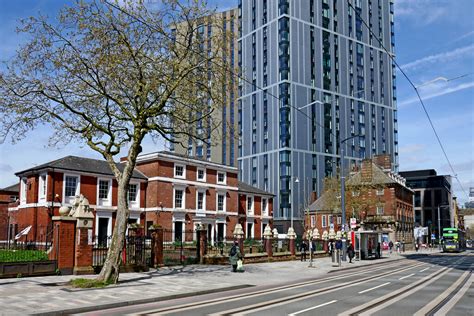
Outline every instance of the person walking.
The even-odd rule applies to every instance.
[[[380,260],[381,256],[381,247],[380,242],[377,243],[376,252],[377,258],[379,258]]]
[[[305,240],[302,240],[301,244],[300,245],[301,261],[306,261],[306,253],[308,245],[307,245]]]
[[[397,240],[396,245],[396,250],[399,255],[400,253],[400,242],[401,241]]]
[[[242,259],[242,257],[239,246],[238,245],[238,241],[234,241],[234,243],[229,253],[229,260],[232,267],[232,272],[237,272],[238,261]]]
[[[393,243],[391,240],[389,243],[389,253],[391,256],[393,247]]]
[[[355,254],[355,252],[352,244],[350,242],[347,248],[347,254],[349,258],[349,263],[352,263],[352,259],[354,258]]]

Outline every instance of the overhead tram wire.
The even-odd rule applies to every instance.
[[[152,25],[151,25],[144,20],[128,12],[122,8],[118,5],[111,3],[107,0],[104,0],[105,4],[110,6],[130,17],[145,25],[150,28],[156,31],[160,31]],[[245,82],[253,86],[257,89],[263,92],[279,101],[282,99],[256,84],[253,84],[253,82],[246,78],[236,73],[230,69],[226,70],[234,77],[240,79]],[[308,118],[312,120],[313,119],[302,110],[296,106],[290,104],[288,106],[294,109],[302,114]],[[199,56],[207,58],[205,55],[198,51],[191,50]],[[223,65],[213,60],[209,61],[219,67],[223,67]],[[324,129],[324,126],[315,120],[314,119],[314,124]],[[172,38],[166,34],[163,34],[168,40],[172,40]],[[182,43],[178,41],[174,42],[182,46],[188,48]],[[337,137],[333,132],[329,131],[332,136]]]
[[[430,124],[438,142],[443,153],[454,176],[462,190],[465,195],[468,196],[462,185],[462,184],[458,178],[456,173],[448,157],[445,149],[436,130],[428,112],[422,99],[417,88],[412,81],[399,65],[396,61],[392,54],[388,51],[379,38],[375,34],[367,23],[361,15],[351,3],[351,0],[347,0],[348,5],[352,9],[362,22],[369,32],[376,40],[379,44],[382,49],[386,52],[390,59],[398,69],[403,75],[415,91],[417,96]]]

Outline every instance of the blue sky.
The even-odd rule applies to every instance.
[[[467,193],[470,186],[474,186],[474,21],[474,0],[395,0],[395,29],[396,57],[399,64],[417,86],[422,85],[419,90],[436,129],[462,186]],[[438,143],[414,91],[400,73],[398,73],[397,84],[399,123],[399,136],[400,170],[435,169],[440,174],[453,174]],[[17,182],[13,173],[69,154],[97,158],[101,158],[86,146],[75,144],[70,144],[61,148],[48,148],[49,128],[43,127],[33,131],[23,140],[13,145],[9,143],[0,144],[0,188]],[[40,13],[51,16],[68,1],[62,0],[35,0],[7,1],[0,1],[0,60],[6,60],[12,56],[23,39],[14,32],[19,19]],[[237,0],[208,1],[223,10],[236,6]],[[145,152],[163,149],[163,144],[146,140],[143,147]],[[463,203],[468,198],[454,178],[453,187],[458,200]],[[439,78],[452,79],[464,75],[468,76],[448,81]]]

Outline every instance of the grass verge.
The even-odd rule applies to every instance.
[[[103,288],[111,284],[103,281],[99,281],[95,279],[77,278],[70,281],[70,285],[75,288]]]

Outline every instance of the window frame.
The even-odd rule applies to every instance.
[[[38,196],[38,200],[43,202],[46,201],[47,193],[47,173],[41,173],[39,176]]]
[[[206,209],[206,191],[204,190],[197,190],[196,193],[196,210],[199,211],[205,211]],[[200,210],[199,205],[199,194],[203,194],[202,207]]]
[[[104,178],[98,178],[97,181],[97,197],[98,205],[111,206],[112,196],[112,179]],[[107,197],[105,198],[101,198],[100,195],[101,191],[100,184],[102,182],[107,182],[108,184]],[[127,200],[128,198],[128,192],[127,194]]]
[[[183,188],[173,188],[173,208],[176,209],[185,209],[185,189]],[[176,207],[176,192],[178,191],[182,192],[181,199],[181,207]]]
[[[383,196],[384,194],[384,188],[380,189],[376,189],[376,195],[379,196]]]
[[[130,181],[129,186],[133,186],[132,185],[136,187],[136,191],[135,200],[130,200],[130,196],[129,189],[127,191],[127,198],[129,205],[129,207],[139,207],[140,203],[140,187],[141,187],[139,182],[131,182]]]
[[[217,192],[216,195],[216,212],[226,212],[226,193],[224,192]],[[219,197],[222,196],[223,198],[223,205],[222,210],[219,210]]]
[[[223,171],[217,171],[216,180],[217,184],[226,184],[227,176],[227,172]],[[219,175],[221,174],[225,177],[223,177],[223,181],[219,181]]]
[[[321,223],[323,228],[328,227],[327,224],[326,215],[321,215]]]
[[[376,207],[376,215],[383,215],[384,213],[384,207],[383,205],[379,206],[381,205],[377,206]]]
[[[80,194],[80,189],[81,177],[79,174],[75,174],[69,173],[68,174],[64,174],[63,179],[63,203],[69,204],[76,198],[74,197]],[[74,195],[68,195],[67,197],[66,193],[67,179],[68,177],[77,179],[76,186],[76,191]]]
[[[22,177],[20,181],[20,204],[26,204],[27,199],[28,185],[28,180],[26,177]]]
[[[186,177],[186,165],[177,163],[175,163],[174,166],[174,174],[173,172],[174,178],[185,179]],[[177,167],[182,167],[182,175],[177,175],[176,170]]]
[[[250,195],[247,195],[246,200],[246,207],[247,215],[254,215],[255,213],[255,200],[254,196]],[[249,207],[249,199],[251,202],[251,206],[249,210]]]
[[[261,203],[261,215],[266,216],[268,216],[268,198],[263,198],[262,196]]]
[[[196,181],[205,182],[206,180],[206,168],[197,168],[196,175]],[[199,171],[203,171],[203,177],[201,178],[199,178]]]

